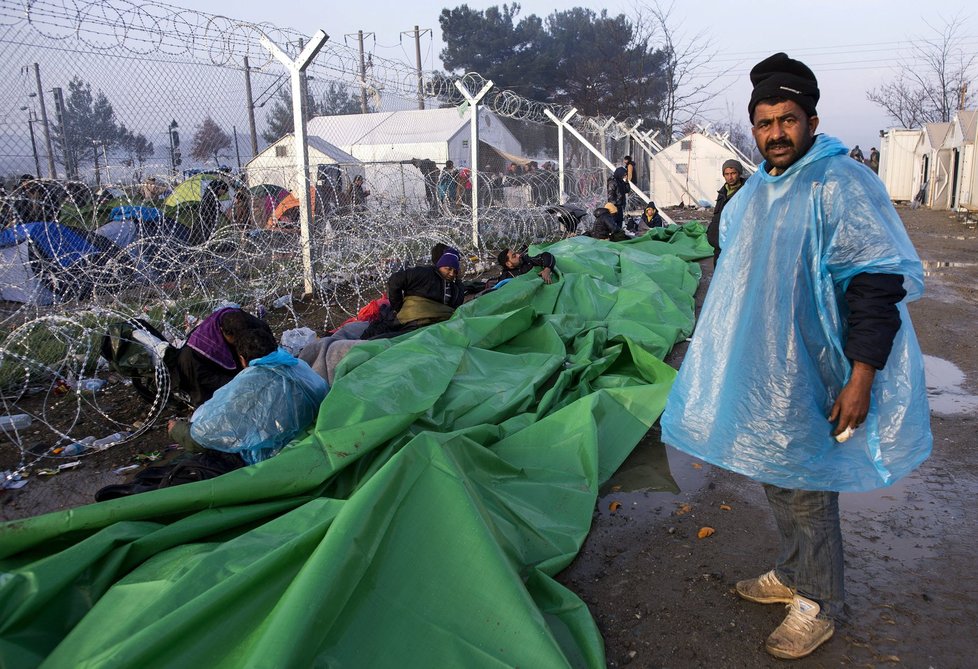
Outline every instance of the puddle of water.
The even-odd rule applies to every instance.
[[[970,268],[978,266],[978,263],[972,262],[938,261],[922,261],[925,277],[938,275],[948,269],[961,268]]]
[[[710,466],[661,442],[659,429],[656,425],[640,442],[618,470],[599,491],[598,511],[603,517],[612,514],[609,508],[610,503],[614,501],[629,509],[631,517],[640,521],[658,513],[671,512],[682,495],[694,492],[705,486]]]
[[[955,414],[975,412],[978,408],[978,396],[972,395],[962,388],[965,378],[964,373],[952,363],[946,360],[932,356],[924,355],[925,373],[928,397],[931,411],[940,414]]]
[[[936,555],[940,540],[940,534],[929,515],[933,513],[933,507],[927,505],[926,483],[920,481],[916,471],[888,487],[865,493],[845,493],[840,495],[839,500],[845,542],[863,548],[869,548],[882,555],[908,564]]]
[[[973,267],[978,266],[978,263],[972,262],[937,261],[922,261],[923,268],[926,270],[931,270],[962,267]]]

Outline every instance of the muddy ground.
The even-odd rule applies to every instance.
[[[898,209],[927,270],[927,296],[909,307],[926,361],[934,440],[934,454],[914,474],[881,491],[840,496],[847,568],[848,620],[828,643],[807,658],[791,663],[795,667],[897,667],[952,669],[978,666],[978,575],[975,570],[978,535],[975,494],[978,490],[978,329],[978,239],[974,223],[940,211]],[[777,546],[776,530],[760,485],[738,475],[706,465],[670,449],[667,454],[678,493],[639,491],[661,477],[662,448],[655,428],[608,485],[598,501],[592,530],[579,557],[559,578],[586,601],[604,634],[609,667],[781,667],[789,664],[766,655],[763,641],[785,616],[784,605],[758,605],[737,598],[734,583],[771,569]],[[698,302],[702,302],[713,262],[705,262]],[[710,538],[697,539],[697,531],[705,525],[717,530]],[[953,363],[965,376],[959,385],[953,369],[941,361]],[[686,345],[680,345],[669,361],[677,365]],[[613,513],[609,508],[614,501],[622,505]]]
[[[978,486],[978,399],[978,236],[973,223],[945,213],[903,208],[899,210],[927,270],[927,296],[910,307],[923,352],[928,355],[928,384],[932,400],[933,455],[917,472],[883,491],[841,496],[846,556],[849,619],[832,640],[808,658],[792,663],[798,667],[929,667],[949,669],[977,666],[978,576],[974,570],[978,533],[974,501]],[[604,636],[609,667],[775,667],[787,664],[765,654],[763,640],[785,615],[783,606],[746,603],[734,594],[734,582],[769,570],[776,550],[776,532],[760,485],[661,446],[655,427],[599,496],[591,532],[579,557],[559,578],[586,600]],[[136,442],[84,457],[80,467],[48,477],[35,477],[22,489],[0,491],[0,521],[86,504],[98,488],[127,478],[113,470],[137,462],[147,453],[169,457],[163,420]],[[712,262],[706,260],[697,302],[701,302],[712,273]],[[701,526],[714,527],[716,534],[704,540],[696,537]],[[680,364],[686,345],[679,345],[668,362]],[[701,217],[703,212],[669,213],[678,219]]]

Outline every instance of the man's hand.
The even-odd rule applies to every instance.
[[[868,413],[870,404],[870,393],[876,370],[872,366],[862,362],[856,361],[853,365],[852,373],[849,381],[841,391],[833,406],[828,418],[829,422],[836,422],[836,426],[833,432],[834,436],[842,433],[848,428],[856,429],[862,425]]]
[[[551,268],[547,267],[540,272],[540,276],[545,284],[552,284],[552,273]]]
[[[167,424],[167,429],[168,433],[172,432],[173,429],[177,421],[176,419],[170,419]]]

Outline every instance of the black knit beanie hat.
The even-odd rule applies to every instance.
[[[810,116],[817,116],[816,105],[820,96],[817,80],[811,69],[802,62],[790,58],[782,51],[765,59],[754,66],[750,73],[750,79],[754,86],[748,107],[749,115],[752,122],[755,109],[760,101],[771,98],[783,98],[794,101]]]

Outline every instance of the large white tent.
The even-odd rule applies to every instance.
[[[470,110],[452,107],[439,109],[412,110],[315,117],[308,122],[308,134],[338,147],[353,156],[364,165],[366,180],[373,193],[393,200],[421,202],[424,198],[424,186],[420,171],[408,162],[413,159],[428,159],[441,167],[451,159],[457,168],[470,167],[471,159],[470,136]],[[477,116],[480,145],[480,170],[490,161],[485,149],[495,150],[497,169],[501,162],[522,156],[521,143],[496,115],[481,107]]]
[[[273,184],[297,193],[295,144],[294,135],[289,133],[267,147],[246,164],[244,169],[248,185]],[[307,141],[310,170],[309,178],[314,183],[321,180],[321,172],[325,169],[329,171],[339,170],[343,174],[347,174],[346,182],[354,175],[364,173],[359,160],[336,146],[318,137],[308,136]]]
[[[717,192],[723,183],[722,165],[726,160],[735,159],[744,164],[746,178],[753,172],[753,166],[744,162],[736,153],[717,138],[695,131],[656,153],[650,160],[651,196],[659,208],[680,205],[714,204]]]

